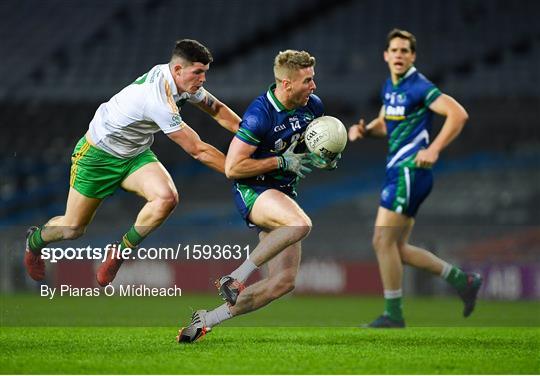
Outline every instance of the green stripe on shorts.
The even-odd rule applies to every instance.
[[[84,136],[77,143],[72,155],[72,161],[70,181],[70,186],[85,196],[93,198],[97,198],[101,199],[111,195],[119,188],[122,182],[131,174],[146,164],[154,162],[159,162],[154,153],[149,149],[136,156],[124,159],[116,157],[89,144]]]
[[[246,207],[251,211],[255,202],[259,195],[259,194],[254,191],[250,186],[241,184],[236,184],[237,188],[244,202]]]
[[[415,153],[404,160],[397,165],[397,168],[399,168],[399,175],[396,189],[395,198],[392,207],[393,211],[399,213],[403,213],[408,209],[411,191],[411,187],[414,180],[415,165],[414,161],[417,153]]]

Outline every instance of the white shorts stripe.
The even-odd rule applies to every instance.
[[[406,188],[406,204],[407,208],[409,206],[410,196],[410,173],[408,166],[404,168],[404,173]]]

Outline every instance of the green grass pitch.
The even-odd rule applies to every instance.
[[[381,310],[382,298],[348,297],[286,297],[255,313],[234,319],[216,328],[200,342],[188,345],[174,343],[174,339],[179,325],[188,321],[191,308],[212,308],[221,302],[214,296],[184,296],[177,298],[57,298],[53,300],[27,295],[1,296],[0,373],[59,374],[308,374],[534,374],[540,373],[540,302],[507,302],[481,301],[472,317],[464,320],[461,316],[461,302],[452,298],[423,299],[405,298],[405,309],[408,328],[401,330],[384,330],[362,329],[357,326],[374,318]]]

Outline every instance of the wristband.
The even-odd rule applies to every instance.
[[[286,171],[287,164],[285,158],[282,156],[278,156],[278,170],[285,171]]]

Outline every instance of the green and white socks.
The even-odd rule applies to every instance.
[[[42,248],[44,248],[48,243],[43,240],[41,235],[42,229],[42,227],[38,227],[38,229],[36,230],[29,236],[28,241],[28,246],[30,251],[37,255],[39,255]]]
[[[467,274],[457,267],[449,264],[445,262],[443,266],[443,269],[440,276],[444,279],[459,292],[464,290],[467,285]]]
[[[119,251],[126,248],[135,249],[146,237],[139,234],[139,233],[135,228],[135,226],[132,226],[128,232],[124,235],[120,244]]]
[[[393,321],[399,322],[403,320],[402,295],[402,288],[397,290],[384,290],[385,306],[384,315],[389,317]]]
[[[402,288],[397,290],[384,290],[385,306],[384,314],[394,321],[399,321],[403,320],[402,295]],[[443,269],[440,276],[458,291],[463,291],[467,285],[467,274],[457,267],[444,262]]]

